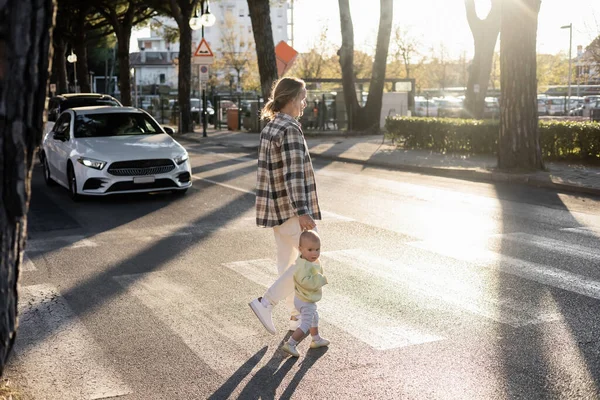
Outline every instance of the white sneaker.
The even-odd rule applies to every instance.
[[[290,331],[294,331],[299,328],[299,327],[301,323],[300,319],[295,320],[291,320],[290,318],[289,323],[289,329]]]
[[[272,306],[270,305],[266,307],[261,303],[261,299],[260,297],[250,302],[249,305],[252,310],[268,332],[274,335],[277,332],[272,319]]]
[[[285,352],[294,357],[299,357],[299,355],[300,355],[295,346],[290,345],[288,342],[287,342],[282,345],[281,349]]]
[[[314,349],[328,346],[330,343],[330,341],[326,339],[322,338],[320,340],[316,341],[312,341],[310,344],[310,348]]]

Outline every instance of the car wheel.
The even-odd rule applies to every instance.
[[[47,186],[53,186],[57,183],[52,179],[49,167],[48,162],[45,156],[42,156],[42,163],[44,178],[45,182]]]
[[[68,164],[68,170],[67,172],[69,187],[70,196],[73,201],[78,201],[81,199],[81,195],[77,192],[77,183],[76,178],[72,164]]]
[[[188,190],[188,188],[184,189],[178,190],[172,190],[172,194],[179,197],[185,195],[185,194]]]

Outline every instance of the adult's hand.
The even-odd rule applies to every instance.
[[[311,216],[307,214],[299,216],[299,223],[302,230],[311,230],[315,228],[316,227],[316,223],[315,222]]]

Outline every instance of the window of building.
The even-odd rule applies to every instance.
[[[146,49],[152,49],[152,41],[145,41],[143,47]]]
[[[164,84],[166,80],[166,75],[163,73],[162,72],[159,76],[159,82],[162,84]]]
[[[244,17],[245,14],[245,10],[242,8],[240,8],[239,11],[239,17]]]
[[[252,26],[250,25],[247,27],[248,33],[252,33]]]

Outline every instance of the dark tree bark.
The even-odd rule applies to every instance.
[[[53,76],[55,77],[57,86],[57,94],[62,94],[68,92],[67,80],[66,59],[66,45],[64,39],[60,36],[55,35],[53,39],[54,53],[52,66],[53,70]]]
[[[498,164],[501,169],[521,169],[530,170],[543,169],[543,164],[539,139],[537,104],[536,51],[537,23],[540,4],[540,0],[504,0],[502,5],[501,38],[501,71],[500,130],[498,156]]]
[[[275,51],[270,14],[270,5],[269,0],[248,0],[248,4],[255,44],[263,99],[268,100],[274,82],[278,79]]]
[[[379,125],[386,68],[386,64],[392,27],[393,5],[393,0],[380,0],[380,19],[375,56],[367,101],[364,107],[360,107],[356,97],[354,70],[354,40],[353,27],[349,4],[349,0],[339,0],[340,16],[342,39],[342,46],[339,52],[342,75],[342,80],[349,130],[363,130],[372,129],[379,130]]]
[[[474,56],[470,69],[465,100],[465,108],[471,117],[479,119],[483,117],[485,100],[491,72],[493,61],[494,50],[500,30],[500,9],[501,5],[500,0],[491,0],[491,9],[487,17],[482,20],[476,15],[475,0],[465,0],[467,18],[474,40]],[[480,89],[475,91],[475,85]]]
[[[35,151],[41,139],[42,134],[47,82],[49,74],[50,47],[54,13],[53,0],[0,1],[0,160],[0,175],[2,179],[0,197],[0,376],[3,372],[15,340],[17,327],[17,285],[27,231],[27,215],[30,197],[30,181]]]
[[[181,114],[181,119],[180,123],[181,133],[193,132],[190,102],[191,92],[192,69],[191,65],[192,51],[192,30],[189,25],[189,21],[192,15],[194,9],[198,3],[198,0],[170,0],[170,4],[171,14],[178,24],[180,35],[180,45],[178,69],[178,103]]]
[[[82,4],[79,7],[74,24],[74,52],[77,57],[77,63],[76,67],[77,77],[77,82],[81,93],[87,93],[91,92],[91,88],[90,84],[87,52],[86,23],[86,18],[90,10],[89,6]]]

